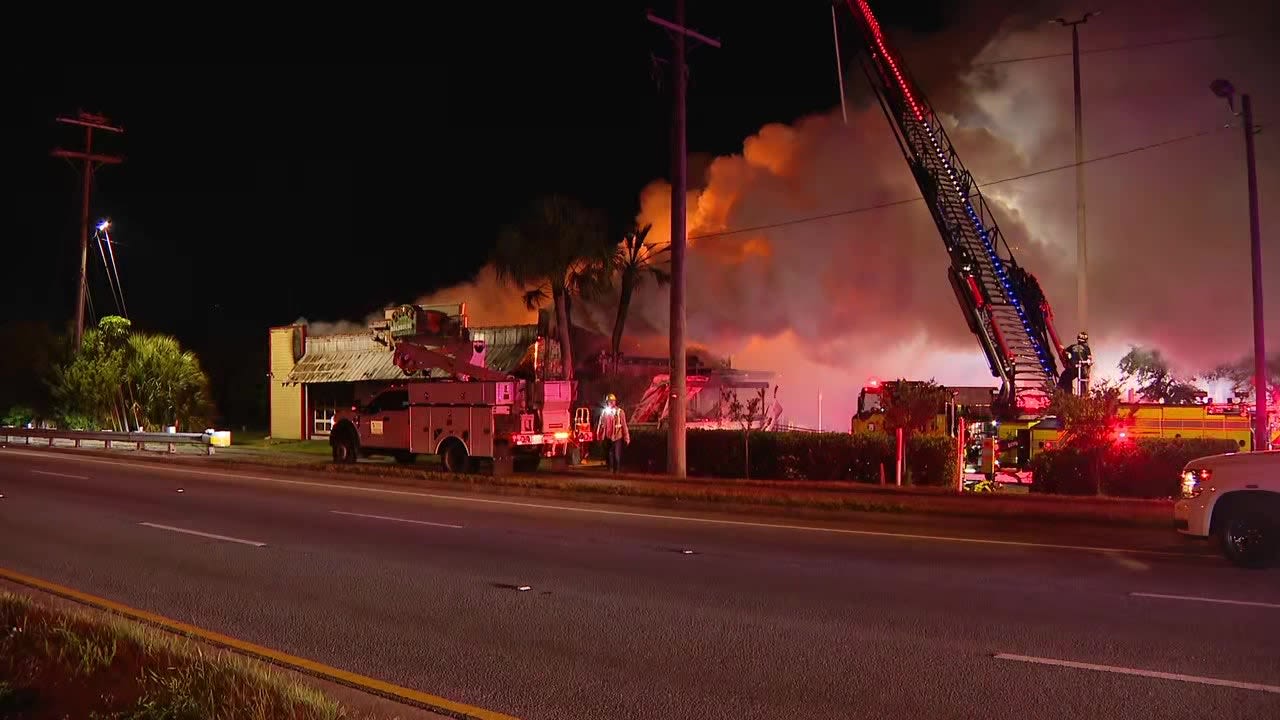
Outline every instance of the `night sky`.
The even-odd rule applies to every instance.
[[[561,190],[607,211],[619,231],[641,211],[641,189],[669,172],[670,82],[656,83],[651,55],[669,56],[669,38],[644,20],[645,8],[670,17],[673,2],[608,2],[570,11],[535,7],[458,19],[458,47],[432,47],[430,64],[162,65],[54,65],[32,62],[12,72],[1,140],[6,160],[5,259],[0,268],[5,316],[39,319],[61,329],[72,315],[80,196],[76,170],[47,153],[57,144],[78,149],[82,136],[52,120],[81,108],[105,114],[128,131],[122,139],[98,134],[102,148],[127,155],[125,164],[97,172],[92,217],[111,217],[127,302],[136,326],[174,334],[199,353],[213,374],[220,405],[237,425],[256,412],[227,389],[259,383],[265,367],[266,328],[296,320],[358,320],[389,302],[405,301],[472,277],[484,263],[497,229],[539,193]],[[711,158],[743,151],[743,141],[770,123],[788,124],[839,106],[828,4],[815,2],[762,6],[690,0],[688,24],[723,41],[725,47],[691,52],[689,143],[695,180],[701,183]],[[979,50],[996,28],[974,30],[973,3],[880,3],[880,20],[923,62],[937,69]],[[99,265],[91,255],[92,293],[100,311],[110,303]],[[916,69],[935,96],[946,97],[948,88],[925,67]],[[978,3],[997,19],[1010,3]],[[893,143],[881,117],[875,144]],[[960,316],[947,307],[941,312],[962,331]],[[850,195],[845,206],[869,199]]]

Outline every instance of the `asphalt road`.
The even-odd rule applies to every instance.
[[[1017,718],[1280,718],[1280,571],[1235,570],[1203,547],[1161,531],[1100,531],[1078,528],[1000,530],[987,523],[891,518],[846,524],[704,515],[698,521],[668,511],[440,493],[346,488],[331,478],[209,468],[199,475],[180,468],[31,451],[0,451],[0,565],[289,653],[529,720],[600,718]],[[1251,605],[1156,597],[1135,593],[1262,603]],[[1048,545],[1138,548],[1138,552],[1086,550]],[[996,542],[959,542],[947,536]]]

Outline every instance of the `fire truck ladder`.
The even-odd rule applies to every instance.
[[[994,377],[1001,379],[1000,404],[1007,410],[1030,414],[1047,406],[1058,380],[1057,357],[1061,350],[1056,338],[1047,301],[1036,308],[1028,307],[1022,296],[1036,297],[1035,280],[1019,268],[971,174],[963,166],[940,120],[912,79],[900,57],[889,45],[866,0],[846,0],[866,51],[862,64],[952,259],[947,272],[969,326],[980,341]]]

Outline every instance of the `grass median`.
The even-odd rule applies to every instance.
[[[499,477],[484,475],[455,475],[438,470],[373,463],[323,464],[324,470],[348,476],[365,476],[410,483],[423,482],[480,491],[637,502],[658,502],[669,505],[734,510],[776,511],[785,510],[852,513],[916,514],[1065,522],[1082,522],[1141,527],[1172,527],[1172,501],[1168,500],[991,493],[959,493],[943,488],[903,488],[832,482],[810,483],[791,481],[739,481],[716,479],[673,480],[654,476],[630,475],[603,478],[589,471],[544,471],[536,474]]]
[[[82,718],[100,720],[193,720],[212,717],[227,720],[278,718],[292,720],[338,720],[354,717],[346,708],[314,688],[298,683],[262,663],[219,651],[209,652],[184,639],[126,620],[40,604],[25,596],[0,591],[0,717],[27,720]]]

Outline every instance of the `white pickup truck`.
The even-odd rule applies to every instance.
[[[1227,558],[1236,565],[1255,568],[1265,567],[1273,563],[1280,554],[1280,449],[1266,452],[1221,454],[1194,459],[1185,465],[1182,472],[1182,497],[1174,506],[1176,529],[1185,535],[1201,538],[1217,537]]]

